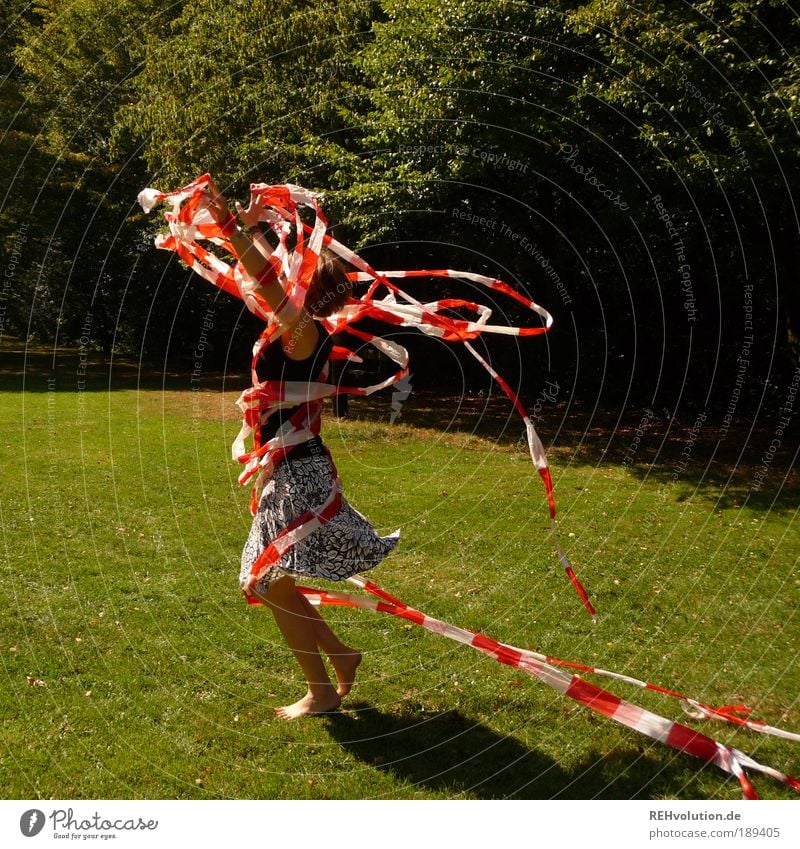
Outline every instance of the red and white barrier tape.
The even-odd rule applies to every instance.
[[[416,327],[428,335],[452,342],[460,341],[495,380],[524,420],[531,458],[545,485],[556,551],[568,577],[593,619],[594,609],[556,535],[556,510],[552,480],[544,448],[518,395],[469,342],[484,333],[530,336],[545,333],[553,325],[550,313],[500,280],[476,274],[449,270],[375,271],[364,259],[326,234],[327,223],[315,195],[297,186],[253,184],[250,196],[263,206],[261,218],[279,238],[270,260],[269,275],[280,277],[287,296],[275,312],[257,294],[258,281],[249,280],[238,261],[232,266],[198,244],[204,239],[236,256],[224,227],[213,221],[204,204],[209,175],[204,175],[185,187],[169,194],[146,188],[138,197],[146,213],[159,201],[172,204],[165,216],[170,231],[156,240],[157,247],[176,252],[190,267],[214,285],[243,300],[250,310],[269,322],[253,349],[253,386],[242,394],[237,402],[243,413],[243,426],[233,445],[234,458],[245,465],[239,481],[244,484],[259,472],[259,484],[268,479],[276,462],[298,445],[319,433],[322,399],[340,394],[369,395],[408,376],[408,353],[401,345],[355,328],[352,324],[362,318],[380,319],[394,326]],[[522,670],[578,702],[660,742],[714,764],[739,779],[745,798],[757,798],[744,769],[763,772],[800,792],[798,779],[758,763],[742,752],[624,700],[557,667],[568,667],[642,687],[679,699],[692,718],[713,718],[790,740],[800,740],[800,735],[747,718],[750,710],[741,704],[714,708],[676,692],[624,675],[519,649],[438,620],[409,607],[367,580],[351,577],[351,581],[380,599],[300,588],[312,603],[360,607],[404,618],[438,634],[470,646],[506,664]],[[346,332],[376,348],[399,366],[394,376],[369,387],[330,385],[326,367],[313,383],[258,382],[255,370],[258,354],[303,305],[323,243],[358,271],[350,277],[370,286],[360,299],[352,299],[335,315],[321,320],[330,333]],[[538,314],[545,321],[542,327],[511,327],[489,324],[491,308],[458,298],[422,303],[392,283],[390,279],[414,277],[463,279],[505,295]],[[336,473],[329,500],[298,518],[267,547],[254,566],[254,574],[261,574],[296,543],[336,515],[342,497]],[[261,446],[259,436],[260,424],[277,409],[299,407],[274,438]],[[442,314],[457,309],[474,312],[478,319],[469,321]],[[315,214],[313,226],[303,222],[299,209],[308,208]],[[345,349],[335,348],[332,358],[359,360]],[[290,252],[287,242],[293,227],[297,244]],[[254,448],[247,452],[244,442],[253,435]],[[388,291],[382,299],[374,297],[380,286]]]
[[[549,331],[553,317],[542,307],[501,280],[474,273],[442,269],[406,271],[377,271],[357,254],[325,233],[328,224],[315,195],[299,186],[252,184],[251,200],[261,208],[260,218],[278,237],[278,245],[271,256],[269,273],[280,276],[286,292],[286,299],[274,313],[257,294],[258,281],[250,280],[237,260],[233,267],[202,247],[198,240],[207,240],[236,256],[223,227],[215,222],[206,208],[205,197],[210,177],[206,174],[179,190],[167,193],[145,188],[138,199],[147,213],[159,202],[171,204],[171,210],[165,214],[170,233],[156,239],[156,247],[176,252],[190,267],[214,285],[243,300],[250,310],[269,322],[253,348],[252,386],[236,401],[243,413],[243,425],[233,444],[234,458],[245,465],[239,479],[242,485],[257,475],[257,488],[269,479],[276,461],[290,452],[293,446],[318,434],[322,398],[345,394],[369,395],[408,377],[408,352],[403,346],[352,326],[361,318],[379,319],[393,326],[416,327],[425,334],[451,342],[461,342],[502,389],[523,419],[531,458],[545,486],[555,547],[559,560],[588,613],[595,619],[597,613],[558,540],[556,526],[556,507],[552,480],[544,447],[519,396],[469,342],[486,333],[534,337]],[[370,286],[360,299],[351,298],[338,313],[321,320],[330,333],[347,333],[367,343],[391,359],[399,367],[393,376],[369,387],[329,385],[326,373],[315,382],[298,384],[258,381],[255,365],[262,348],[276,337],[287,318],[302,307],[323,244],[357,271],[350,275],[353,280]],[[491,308],[465,299],[451,298],[422,303],[398,287],[391,279],[421,277],[466,280],[508,297],[539,315],[545,324],[531,328],[489,324]],[[260,445],[259,425],[277,410],[298,405],[302,407],[267,444]],[[471,312],[478,316],[474,321],[443,314],[456,310]],[[302,222],[301,207],[313,212],[313,226]],[[334,358],[358,359],[339,347],[333,353]],[[287,241],[293,228],[297,243],[290,252]],[[246,451],[245,443],[252,435],[254,442],[252,450]],[[387,290],[383,298],[375,297],[380,286]],[[257,489],[250,507],[255,513]]]
[[[745,726],[761,733],[798,741],[800,735],[754,721],[742,719],[731,712],[731,707],[713,708],[677,693],[627,676],[577,663],[561,660],[501,643],[485,635],[454,626],[412,608],[371,582],[359,577],[352,577],[350,582],[372,594],[375,598],[337,592],[329,592],[303,587],[297,588],[312,604],[355,607],[389,614],[414,623],[434,633],[471,647],[506,665],[519,669],[586,707],[672,748],[685,752],[736,776],[746,800],[758,797],[744,770],[749,769],[769,775],[800,793],[800,780],[758,762],[738,749],[722,744],[699,732],[626,701],[578,676],[556,668],[563,666],[611,678],[678,698],[698,707],[703,715]],[[740,711],[749,711],[746,706],[733,706]]]

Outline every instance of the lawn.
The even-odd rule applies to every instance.
[[[239,424],[233,401],[247,378],[206,375],[194,390],[187,374],[142,376],[133,364],[91,362],[85,379],[75,352],[53,356],[5,346],[0,388],[0,527],[2,534],[0,653],[2,660],[0,782],[5,798],[740,798],[740,786],[722,773],[589,712],[519,672],[395,618],[340,607],[325,613],[346,639],[366,652],[359,682],[338,716],[285,723],[273,719],[271,707],[299,697],[303,681],[268,612],[246,606],[238,589],[238,559],[251,520],[229,448]],[[402,527],[401,545],[370,577],[417,609],[505,642],[641,677],[713,704],[747,703],[764,722],[798,730],[798,478],[778,456],[760,493],[750,488],[769,429],[755,433],[743,458],[732,434],[718,449],[709,430],[677,473],[688,426],[654,419],[637,442],[638,409],[604,413],[556,404],[542,411],[541,433],[550,448],[563,543],[600,612],[592,626],[553,554],[543,489],[521,444],[521,425],[500,398],[437,399],[413,392],[396,423],[389,424],[389,398],[351,403],[351,417],[327,420],[325,432],[350,499],[384,533]],[[694,726],[782,771],[800,773],[799,745],[714,723]],[[615,683],[612,691],[675,719],[684,718],[676,701]],[[765,798],[790,798],[792,792],[766,777],[753,775],[759,793]]]

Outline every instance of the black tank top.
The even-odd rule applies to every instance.
[[[261,352],[256,364],[256,374],[259,381],[312,382],[318,377],[331,352],[332,338],[323,327],[317,324],[319,339],[313,353],[305,360],[293,360],[285,355],[280,339],[276,339]],[[260,428],[261,445],[275,436],[280,426],[298,410],[299,406],[279,410],[272,414]],[[310,446],[306,443],[298,446],[290,453],[293,458],[307,455]]]

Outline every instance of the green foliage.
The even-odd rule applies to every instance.
[[[517,643],[630,671],[721,701],[747,701],[772,692],[758,714],[779,725],[791,704],[785,660],[797,653],[791,594],[784,592],[797,544],[787,518],[798,502],[795,478],[757,496],[739,445],[776,440],[778,418],[739,441],[719,430],[714,448],[675,442],[673,457],[632,464],[613,427],[598,436],[593,413],[638,394],[665,416],[662,445],[676,439],[671,411],[682,405],[735,407],[728,425],[744,422],[745,405],[784,404],[800,341],[798,16],[783,0],[525,2],[174,0],[6,0],[0,11],[0,310],[0,331],[82,346],[58,372],[54,391],[27,358],[9,371],[25,374],[26,396],[7,373],[1,423],[9,434],[25,418],[1,465],[0,506],[8,564],[0,585],[7,616],[0,627],[7,674],[0,777],[13,796],[423,797],[579,794],[737,796],[716,774],[638,747],[627,732],[586,719],[579,735],[549,694],[423,636],[335,611],[376,659],[357,708],[336,725],[305,724],[265,736],[266,701],[289,699],[295,688],[274,632],[230,595],[246,497],[233,491],[228,446],[237,424],[198,392],[144,392],[140,383],[169,381],[137,372],[111,392],[100,368],[86,386],[76,386],[76,370],[95,347],[165,361],[207,345],[204,364],[244,367],[255,324],[151,245],[159,223],[138,211],[134,197],[145,184],[170,189],[207,170],[241,200],[250,181],[295,182],[326,192],[326,210],[379,267],[464,267],[510,278],[554,313],[558,324],[546,347],[492,345],[492,361],[515,385],[541,381],[545,355],[569,397],[584,394],[594,411],[560,443],[579,446],[556,475],[562,515],[583,534],[569,541],[606,617],[591,636],[563,613],[575,607],[527,503],[528,463],[509,446],[442,432],[457,413],[447,410],[419,431],[355,418],[329,433],[351,496],[382,527],[408,526],[404,546],[384,573],[388,587],[437,614]],[[460,370],[423,346],[411,363],[420,385]],[[758,759],[780,765],[792,756],[785,741],[767,740]],[[690,481],[677,473],[687,445],[698,470]],[[513,309],[501,321],[528,321]]]
[[[273,182],[295,181],[325,187],[351,143],[344,118],[358,92],[352,59],[368,36],[372,4],[360,1],[341,3],[253,2],[232,4],[223,0],[204,0],[191,4],[172,21],[169,33],[153,33],[148,43],[148,62],[134,84],[139,97],[126,111],[125,122],[142,139],[144,155],[164,185],[179,183],[209,169],[224,186],[234,183],[241,189],[254,180]]]
[[[51,166],[51,158],[42,155],[33,145],[33,123],[25,107],[25,98],[20,80],[20,72],[13,60],[14,50],[19,43],[29,5],[21,0],[13,0],[2,5],[0,12],[0,73],[2,79],[0,86],[0,185],[2,192],[0,199],[0,261],[4,270],[2,283],[0,335],[24,326],[23,279],[30,271],[31,240],[34,236],[29,231],[29,211],[20,197],[19,184],[29,179],[33,173],[45,173]]]
[[[635,14],[625,3],[593,1],[574,11],[570,20],[578,32],[595,33],[603,61],[583,78],[582,97],[602,100],[633,116],[642,116],[642,139],[660,150],[660,166],[678,170],[681,175],[708,180],[709,169],[722,184],[737,186],[751,166],[774,164],[774,158],[797,157],[796,122],[800,114],[797,98],[797,66],[791,53],[776,49],[776,34],[786,39],[787,48],[796,47],[800,22],[790,6],[781,0],[760,0],[748,3],[708,2],[694,4],[649,2],[638,5]]]
[[[759,372],[766,375],[775,364],[772,349],[777,343],[784,356],[798,358],[800,333],[800,303],[795,270],[800,260],[800,231],[794,198],[800,171],[797,120],[800,116],[797,57],[800,44],[800,19],[790,4],[777,0],[749,2],[639,3],[635,10],[625,3],[594,0],[575,9],[568,17],[574,31],[595,37],[598,61],[583,76],[573,104],[587,126],[607,128],[610,121],[635,128],[637,135],[620,140],[619,172],[634,161],[651,194],[660,194],[691,251],[695,297],[719,310],[718,324],[711,310],[702,310],[701,355],[717,359],[722,349],[726,371],[735,370],[733,356],[742,343],[742,286],[754,285],[762,312],[761,332],[768,335],[776,323],[787,328],[776,339],[766,338],[757,355]],[[666,267],[670,254],[656,250],[656,263]],[[763,379],[752,381],[752,390],[760,393]]]
[[[133,199],[145,183],[168,189],[209,170],[231,194],[243,200],[250,181],[295,182],[326,192],[326,210],[347,242],[366,250],[377,265],[465,267],[511,279],[553,312],[560,327],[575,330],[553,335],[551,353],[561,372],[575,374],[576,391],[661,392],[668,407],[685,392],[683,375],[710,361],[732,375],[741,344],[743,287],[756,287],[764,342],[754,348],[745,390],[757,400],[790,368],[800,337],[800,288],[794,284],[800,259],[797,216],[798,22],[789,3],[659,2],[471,2],[254,2],[129,0],[110,6],[94,0],[45,0],[31,11],[21,2],[7,4],[4,44],[16,59],[0,95],[5,127],[2,177],[11,185],[1,213],[5,257],[14,249],[20,222],[28,224],[25,266],[17,266],[12,325],[48,338],[74,339],[88,311],[99,315],[93,341],[109,352],[114,345],[160,357],[189,343],[212,294],[195,280],[183,305],[184,279],[177,265],[148,248],[158,221],[139,215]],[[688,389],[697,401],[727,403],[731,382],[711,387],[703,378]],[[237,340],[238,305],[232,304],[217,318]],[[500,345],[499,362],[519,359]],[[664,362],[678,364],[665,378]],[[527,319],[512,309],[509,321]]]
[[[554,121],[546,108],[553,100],[551,71],[543,71],[541,44],[553,30],[553,12],[517,3],[449,3],[387,3],[388,20],[375,25],[375,41],[365,49],[361,62],[373,95],[365,146],[373,152],[371,172],[414,209],[435,211],[463,202],[492,217],[511,202],[512,207],[538,195],[542,185],[537,159],[552,134]],[[492,164],[491,155],[501,162],[515,161],[526,168],[524,181],[514,169]],[[379,222],[387,236],[392,222]]]
[[[131,0],[111,6],[83,0],[66,5],[58,0],[46,0],[37,6],[37,16],[19,28],[19,43],[15,51],[24,98],[21,108],[26,128],[24,141],[30,153],[19,160],[21,168],[14,176],[12,194],[17,215],[27,223],[29,268],[16,289],[21,298],[22,328],[29,322],[32,334],[48,339],[72,340],[80,337],[89,315],[92,325],[92,344],[110,352],[114,344],[134,343],[147,317],[147,303],[128,303],[127,322],[117,321],[128,285],[151,296],[157,288],[156,262],[140,253],[141,233],[129,220],[132,202],[143,181],[142,163],[114,143],[119,111],[131,98],[130,79],[141,63],[140,40],[146,26],[156,26],[161,3],[151,0]]]

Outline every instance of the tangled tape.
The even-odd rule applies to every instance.
[[[300,443],[319,433],[322,399],[343,394],[368,395],[397,383],[409,375],[407,350],[395,342],[359,329],[356,325],[363,318],[377,319],[396,327],[414,327],[428,335],[449,342],[461,342],[502,389],[524,421],[530,457],[545,485],[555,548],[565,572],[593,620],[597,613],[558,540],[556,528],[556,509],[552,479],[544,447],[523,404],[510,386],[470,343],[484,333],[533,337],[548,332],[553,318],[544,308],[514,290],[504,281],[478,274],[450,270],[376,271],[364,259],[326,233],[327,222],[315,194],[295,185],[251,185],[251,198],[261,209],[260,218],[278,237],[278,245],[270,257],[271,272],[281,276],[287,297],[275,312],[257,295],[258,281],[249,279],[240,262],[230,265],[198,242],[204,239],[237,256],[220,225],[216,223],[204,204],[210,176],[206,174],[179,190],[167,193],[147,188],[138,197],[146,213],[158,202],[167,202],[173,208],[165,214],[170,232],[157,238],[156,247],[176,252],[194,271],[219,288],[243,300],[249,309],[268,323],[253,349],[252,387],[241,394],[237,403],[243,411],[243,425],[233,445],[234,458],[245,465],[239,480],[244,484],[257,474],[257,486],[270,478],[275,463]],[[367,387],[330,384],[325,371],[313,383],[259,382],[254,368],[260,353],[302,307],[323,245],[355,270],[350,279],[369,286],[361,298],[352,298],[334,315],[320,320],[330,334],[346,333],[375,348],[398,366],[393,376]],[[422,303],[398,287],[391,280],[417,277],[462,279],[506,296],[539,315],[544,322],[531,328],[489,324],[493,311],[487,306],[462,299],[451,298]],[[269,442],[260,445],[259,423],[280,408],[300,408]],[[361,359],[346,348],[335,345],[330,358],[351,361]],[[458,310],[472,312],[476,318],[469,320],[444,314]],[[301,219],[302,208],[313,212],[313,227]],[[307,535],[302,527],[293,532],[294,541]],[[252,436],[255,445],[247,452],[245,441]],[[309,533],[319,527],[309,515]],[[291,250],[287,243],[293,233],[297,242]],[[255,512],[256,490],[250,508]],[[387,291],[382,298],[377,297],[380,288]],[[265,570],[270,563],[264,561],[258,567]],[[322,508],[330,514],[330,502]]]
[[[165,214],[169,232],[156,238],[156,247],[175,252],[191,268],[215,286],[244,301],[248,309],[267,323],[253,348],[252,385],[236,401],[243,414],[242,427],[233,444],[233,455],[244,467],[239,479],[242,485],[256,478],[251,509],[255,512],[258,488],[271,477],[275,464],[299,444],[319,434],[322,400],[341,394],[368,395],[402,381],[409,373],[408,351],[395,342],[367,332],[356,325],[363,318],[377,319],[395,327],[414,327],[433,338],[462,343],[501,388],[524,421],[530,456],[546,488],[551,528],[559,560],[588,613],[595,619],[595,610],[558,540],[553,485],[545,451],[526,409],[515,392],[470,343],[485,333],[533,337],[547,332],[553,323],[549,312],[501,280],[473,273],[449,270],[379,271],[327,233],[327,222],[316,194],[294,185],[251,185],[251,203],[260,208],[259,219],[277,236],[277,247],[270,250],[268,274],[281,279],[286,298],[274,311],[258,294],[259,281],[248,277],[222,227],[212,217],[206,205],[210,177],[206,174],[179,190],[163,193],[148,187],[138,197],[146,213],[161,201],[172,207]],[[351,577],[351,581],[381,600],[299,587],[312,603],[359,607],[400,617],[479,651],[527,673],[583,705],[660,742],[710,762],[738,778],[745,798],[758,798],[744,770],[762,771],[800,792],[799,780],[759,763],[737,750],[635,705],[557,667],[568,667],[649,689],[681,700],[684,710],[694,719],[714,718],[774,736],[799,741],[800,736],[751,719],[746,705],[712,707],[667,689],[624,675],[504,645],[486,636],[458,628],[414,610],[370,582]],[[303,307],[323,245],[354,269],[349,278],[368,287],[359,298],[351,297],[338,312],[320,320],[330,334],[349,334],[387,356],[397,367],[393,375],[368,387],[330,384],[327,363],[314,382],[258,381],[255,368],[261,350],[281,333]],[[511,298],[543,319],[538,326],[520,327],[490,324],[492,310],[484,305],[456,297],[421,303],[391,281],[416,277],[465,280]],[[302,515],[269,544],[252,568],[259,576],[301,539],[335,516],[341,502],[341,487],[334,467],[334,485],[325,503]],[[298,408],[270,441],[260,443],[260,424],[280,408]],[[348,347],[334,346],[330,359],[361,361]],[[232,265],[200,243],[210,242],[236,259]],[[311,225],[302,220],[302,209],[314,215]],[[453,313],[474,315],[472,319],[454,317]],[[246,441],[252,437],[254,446],[248,451]]]

